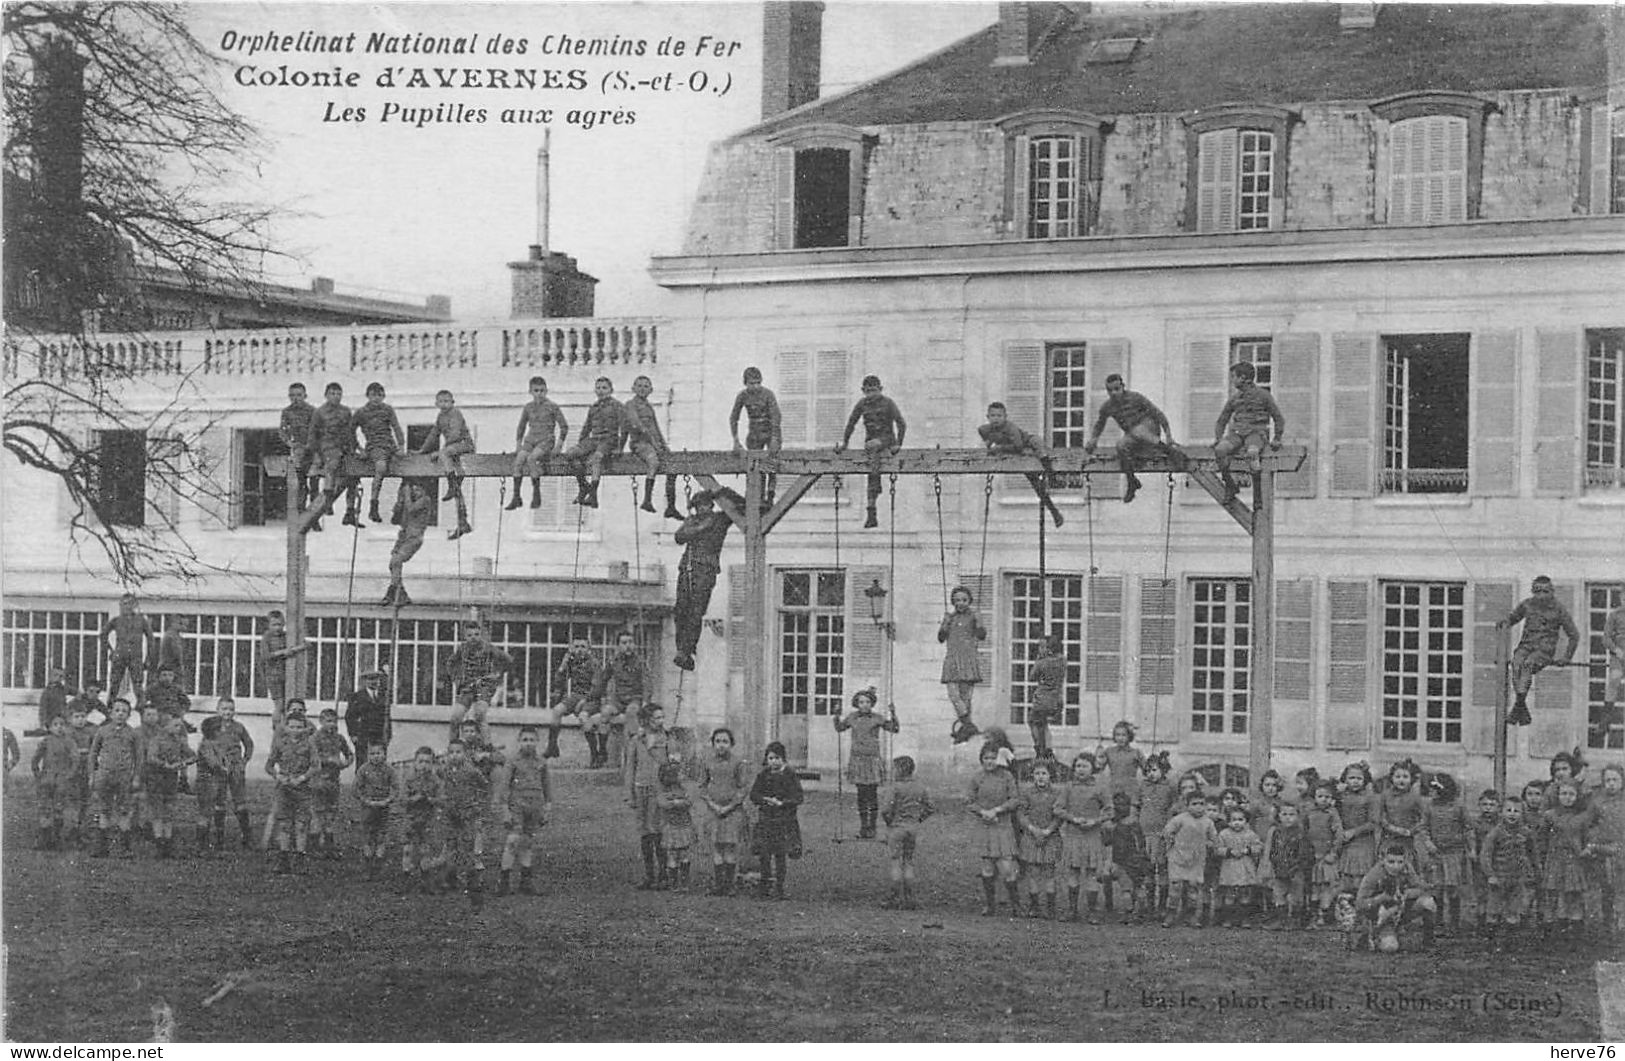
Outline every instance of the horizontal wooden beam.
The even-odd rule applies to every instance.
[[[760,451],[673,451],[661,458],[660,473],[688,475],[738,475],[753,470],[791,475],[973,475],[1039,473],[1047,470],[1036,456],[991,455],[981,449],[904,449],[895,456],[883,455],[872,460],[860,452],[835,453],[830,449],[782,450],[775,459]],[[1049,452],[1049,469],[1057,474],[1122,475],[1115,453],[1104,448],[1091,457],[1076,449],[1056,449]],[[1193,467],[1212,468],[1214,458],[1210,446],[1184,448],[1184,458],[1146,457],[1136,468],[1143,473],[1184,472]],[[460,458],[465,477],[498,478],[512,475],[513,453],[483,453]],[[441,473],[428,457],[414,454],[395,457],[386,473],[393,477],[432,477]],[[1297,471],[1307,458],[1306,446],[1283,446],[1279,451],[1265,451],[1263,465],[1273,472]],[[630,454],[617,454],[604,461],[604,475],[635,476],[648,472],[642,460]],[[543,461],[543,476],[574,476],[577,470],[565,457],[554,455]],[[371,463],[358,456],[347,459],[343,472],[361,479],[374,473]],[[272,475],[285,474],[286,456],[265,457],[265,470]]]

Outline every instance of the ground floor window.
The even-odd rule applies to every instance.
[[[846,647],[846,574],[839,570],[788,570],[778,573],[777,630],[779,649],[780,713],[790,715],[831,715],[843,709]]]
[[[106,680],[108,663],[100,633],[110,615],[99,611],[70,611],[5,609],[0,624],[0,651],[3,655],[4,687],[12,689],[42,689],[47,682],[49,669],[59,667],[66,671],[66,683],[72,689],[82,689],[87,680]]]
[[[1243,579],[1194,579],[1191,584],[1191,706],[1191,733],[1240,735],[1247,733],[1250,701],[1251,582]]]
[[[1462,583],[1384,582],[1383,588],[1383,693],[1381,726],[1383,740],[1459,744],[1462,739],[1465,607],[1465,587]]]
[[[1581,656],[1591,663],[1587,676],[1588,732],[1588,746],[1592,748],[1617,750],[1625,747],[1625,704],[1616,702],[1611,709],[1604,710],[1606,690],[1608,656],[1601,634],[1608,615],[1625,603],[1625,583],[1591,583],[1586,586],[1586,602],[1584,616],[1578,616],[1586,642],[1586,652]]]
[[[1059,634],[1063,638],[1068,663],[1061,725],[1079,726],[1084,629],[1084,575],[1049,575],[1042,579],[1036,573],[1010,576],[1010,609],[1011,621],[1009,649],[1010,722],[1025,725],[1036,687],[1031,673],[1046,634]]]

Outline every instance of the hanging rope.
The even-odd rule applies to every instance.
[[[942,499],[942,482],[939,474],[933,474],[933,488],[935,499],[937,526],[939,541],[939,565],[941,574],[943,601],[943,609],[945,613],[950,609],[949,579],[946,564],[945,532]]]
[[[1173,507],[1176,483],[1173,473],[1167,475],[1167,494],[1165,516],[1165,531],[1160,586],[1165,595],[1168,590],[1171,543],[1171,534]],[[1160,685],[1153,695],[1153,717],[1150,738],[1146,744],[1154,750],[1156,742],[1158,717],[1160,712]],[[1159,639],[1159,658],[1166,657],[1168,648],[1165,637]],[[1164,623],[1165,629],[1171,624]]]
[[[1098,569],[1095,558],[1094,531],[1095,513],[1092,496],[1092,480],[1089,474],[1085,473],[1084,478],[1085,482],[1088,553],[1089,565],[1089,572],[1091,576],[1098,574]]]
[[[982,584],[985,577],[985,565],[991,504],[995,479],[992,475],[988,475],[985,480],[984,491],[984,509],[982,523],[981,548],[978,569],[978,590],[982,589]]]
[[[896,580],[896,571],[897,473],[892,473],[889,480],[890,514],[888,569],[888,584],[893,595],[891,599],[892,614],[895,614],[897,585]],[[894,714],[893,689],[893,679],[895,636],[894,630],[888,630],[886,637],[886,663],[885,674],[887,711],[889,715]],[[889,769],[892,758],[892,732],[883,729],[885,744],[883,771]]]
[[[355,576],[360,527],[354,526],[352,536],[352,550],[350,559],[343,627],[348,627],[353,644],[351,670],[358,673],[360,646],[359,623],[352,620]],[[340,656],[340,673],[335,674],[335,690],[334,709],[338,708],[344,694],[344,685],[342,673],[342,650]],[[342,628],[339,637],[341,649],[344,637]]]

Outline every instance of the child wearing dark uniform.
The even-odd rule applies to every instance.
[[[739,438],[739,423],[741,411],[747,415],[747,433],[743,448],[751,450],[766,450],[770,456],[776,457],[782,448],[781,414],[774,392],[763,386],[761,370],[753,366],[745,369],[743,375],[743,388],[737,395],[730,412],[729,423],[733,447],[736,452],[742,448]],[[767,483],[767,500],[770,505],[775,497],[776,474],[770,472]]]
[[[99,825],[93,856],[104,857],[108,854],[109,832],[116,827],[121,850],[127,857],[130,853],[130,838],[135,792],[142,774],[146,744],[137,731],[128,725],[131,708],[128,701],[116,698],[110,707],[111,717],[98,731],[92,745],[90,759],[92,786]]]
[[[547,383],[542,376],[533,376],[529,382],[530,402],[522,409],[516,430],[516,452],[512,468],[513,496],[504,509],[508,512],[522,507],[522,476],[528,473],[531,477],[532,492],[530,508],[541,507],[540,477],[544,460],[565,443],[569,430],[568,422],[559,406],[547,397]]]
[[[883,717],[875,712],[878,697],[873,687],[858,690],[851,698],[852,714],[836,713],[832,721],[837,733],[850,731],[852,735],[847,768],[848,777],[857,788],[857,804],[860,817],[859,839],[873,839],[876,834],[876,823],[879,812],[878,788],[885,780],[880,737],[881,732],[898,733],[900,728],[894,705],[889,705],[889,716]]]
[[[414,557],[423,546],[426,532],[435,519],[436,505],[432,492],[432,484],[420,479],[410,479],[404,485],[404,497],[399,512],[400,529],[389,557],[388,566],[390,582],[380,606],[399,608],[408,606],[413,602],[404,587],[404,565]]]
[[[1267,878],[1275,912],[1268,923],[1270,927],[1294,928],[1300,926],[1309,880],[1313,866],[1313,849],[1301,820],[1300,809],[1297,804],[1285,803],[1278,809],[1276,823],[1270,827],[1264,840],[1264,850],[1259,865],[1260,874]]]
[[[310,735],[302,701],[292,700],[281,732],[275,736],[265,766],[266,771],[276,782],[274,810],[278,856],[273,872],[284,875],[295,869],[290,862],[290,848],[298,857],[298,872],[303,873],[312,808],[312,781],[320,766],[314,741]]]
[[[911,756],[897,756],[893,761],[894,782],[882,818],[888,826],[887,846],[890,854],[892,890],[890,897],[881,904],[885,908],[919,909],[913,890],[915,878],[914,860],[917,846],[918,827],[936,811],[924,784],[915,779],[915,763]]]
[[[616,635],[616,649],[600,672],[598,683],[591,698],[599,704],[601,714],[596,724],[599,731],[599,759],[593,766],[609,765],[612,760],[618,767],[622,765],[622,755],[625,743],[625,722],[628,713],[639,714],[652,685],[648,671],[637,649],[633,632],[624,629]],[[652,772],[648,782],[653,783]]]
[[[153,637],[152,627],[146,617],[139,612],[137,600],[133,594],[126,594],[121,598],[119,614],[104,625],[100,636],[110,655],[109,697],[114,698],[120,697],[125,676],[129,677],[133,695],[132,704],[143,701],[143,688],[148,650]]]
[[[315,499],[318,490],[309,475],[314,455],[309,447],[310,423],[316,409],[308,403],[306,387],[301,383],[293,383],[288,388],[289,405],[281,412],[279,424],[280,436],[289,453],[289,460],[294,464],[297,480],[297,508],[302,513],[309,502]]]
[[[320,517],[332,515],[334,503],[341,492],[346,495],[346,511],[343,524],[360,527],[359,510],[360,496],[357,482],[344,474],[343,464],[355,451],[355,428],[353,412],[343,404],[343,387],[336,382],[328,384],[324,391],[324,404],[316,409],[311,417],[307,448],[314,455],[310,478],[323,481],[321,508],[309,525],[310,530],[321,530]]]
[[[987,409],[988,422],[978,427],[978,433],[990,454],[1001,455],[1031,455],[1039,457],[1047,469],[1049,461],[1047,450],[1029,433],[1009,421],[1007,407],[1001,402],[992,402]],[[1035,493],[1058,529],[1064,524],[1064,517],[1055,505],[1047,489],[1044,475],[1029,472],[1026,477]]]
[[[664,728],[663,708],[658,703],[648,702],[639,707],[637,718],[641,731],[629,744],[628,795],[638,825],[645,878],[638,890],[664,888],[668,882],[665,852],[661,845],[662,819],[657,799],[660,768],[669,760],[672,748]]]
[[[1142,485],[1135,472],[1135,458],[1149,452],[1158,452],[1172,456],[1178,456],[1178,449],[1166,416],[1157,406],[1142,394],[1127,390],[1121,375],[1113,373],[1105,381],[1108,398],[1101,406],[1091,433],[1083,447],[1086,454],[1092,455],[1108,420],[1115,420],[1124,433],[1117,446],[1119,463],[1127,478],[1124,503],[1132,503]]]
[[[436,405],[439,411],[434,424],[418,452],[431,455],[447,482],[447,489],[441,500],[455,500],[458,526],[448,534],[448,539],[455,540],[473,531],[469,522],[466,502],[462,492],[462,470],[459,457],[475,452],[474,441],[462,414],[455,406],[455,399],[451,391],[442,389],[436,393]]]
[[[79,762],[78,745],[67,733],[67,720],[60,715],[51,717],[46,736],[40,740],[31,761],[31,770],[35,781],[38,801],[38,847],[42,850],[59,849],[62,845],[62,832],[65,813],[69,805]]]
[[[1399,846],[1391,846],[1384,850],[1381,860],[1362,877],[1355,901],[1356,912],[1377,934],[1391,924],[1395,931],[1407,921],[1415,920],[1421,923],[1424,947],[1432,947],[1436,914],[1436,907],[1427,884],[1409,863],[1406,850]]]
[[[681,669],[694,670],[694,657],[707,608],[720,570],[720,555],[733,522],[727,514],[713,507],[717,494],[703,489],[690,498],[691,513],[675,533],[675,542],[685,547],[679,564],[674,622],[677,654],[673,662]],[[720,493],[737,505],[743,505],[743,498],[725,488]]]
[[[517,755],[496,773],[493,786],[493,803],[507,833],[501,855],[498,896],[510,895],[512,871],[517,860],[520,869],[519,894],[535,895],[532,869],[538,831],[545,825],[552,808],[552,790],[545,758],[538,754],[539,735],[535,727],[525,726],[519,730]]]
[[[652,493],[661,458],[670,451],[660,427],[658,417],[648,399],[653,390],[653,383],[648,376],[639,376],[634,380],[633,389],[634,396],[623,405],[623,417],[619,449],[628,449],[645,461],[648,470],[641,509],[651,513],[656,511],[652,501]],[[667,474],[665,484],[665,518],[682,520],[686,517],[676,506],[676,476]]]
[[[598,488],[604,460],[619,451],[622,440],[623,410],[620,402],[613,398],[613,385],[607,377],[600,377],[594,382],[595,404],[589,408],[577,443],[566,455],[576,469],[578,494],[573,503],[587,507],[598,508]]]
[[[391,807],[400,796],[399,779],[387,760],[387,745],[381,742],[367,745],[365,760],[357,771],[354,784],[355,793],[361,808],[362,856],[366,869],[366,880],[377,880],[382,873]]]
[[[1542,574],[1532,581],[1530,596],[1516,606],[1507,618],[1497,623],[1497,629],[1508,629],[1522,622],[1524,626],[1511,661],[1511,675],[1516,699],[1506,721],[1512,725],[1528,725],[1532,721],[1527,708],[1527,696],[1535,675],[1549,665],[1567,665],[1571,661],[1580,642],[1579,633],[1571,614],[1556,600],[1552,580]],[[1559,632],[1566,636],[1566,645],[1560,659],[1556,650]]]
[[[369,518],[375,524],[383,522],[379,506],[379,495],[390,461],[406,446],[406,438],[396,411],[385,402],[385,390],[381,383],[373,382],[366,389],[367,403],[353,415],[354,427],[361,432],[365,447],[365,457],[373,466],[370,501]]]
[[[311,782],[313,826],[318,855],[334,861],[341,857],[336,838],[335,829],[339,815],[339,802],[342,772],[353,763],[355,756],[349,743],[339,731],[337,711],[331,708],[320,711],[318,729],[313,738],[319,768]]]
[[[484,838],[491,798],[491,783],[486,773],[468,758],[466,744],[460,739],[449,742],[443,779],[448,885],[455,889],[459,872],[464,873],[464,884],[471,903],[476,909],[480,906],[483,893],[484,853]]]
[[[415,887],[426,895],[433,889],[426,872],[433,860],[432,843],[435,823],[439,809],[443,802],[443,789],[433,750],[425,745],[415,750],[413,762],[406,770],[401,784],[402,822],[402,874],[397,894],[407,894]]]
[[[549,710],[547,746],[542,755],[548,759],[559,756],[558,741],[562,717],[567,714],[575,715],[582,721],[582,733],[589,749],[590,761],[596,765],[599,756],[598,736],[587,720],[598,712],[593,710],[593,692],[599,680],[599,661],[585,638],[575,638],[565,653],[553,678],[554,700]]]
[[[1229,376],[1233,393],[1221,411],[1215,425],[1214,450],[1217,468],[1221,474],[1227,499],[1234,498],[1240,490],[1230,472],[1231,459],[1237,451],[1243,451],[1250,472],[1257,476],[1261,469],[1260,457],[1265,447],[1275,450],[1280,448],[1286,421],[1271,393],[1256,385],[1256,368],[1251,362],[1241,361],[1230,367]],[[1270,427],[1273,422],[1274,434],[1270,438]]]
[[[214,847],[217,852],[224,850],[224,838],[226,807],[230,800],[230,772],[227,762],[226,741],[221,737],[222,717],[215,715],[204,720],[201,726],[201,738],[197,751],[197,773],[194,787],[197,812],[195,828],[197,849],[200,855],[208,852],[211,823],[214,831]]]
[[[788,858],[799,858],[802,848],[797,809],[805,799],[800,782],[788,765],[786,749],[782,743],[775,741],[768,744],[764,753],[764,767],[752,784],[749,799],[760,810],[753,851],[758,856],[761,879],[759,897],[784,900]]]
[[[1068,668],[1064,639],[1059,633],[1045,636],[1038,657],[1032,665],[1033,700],[1028,711],[1028,722],[1034,745],[1034,754],[1037,759],[1050,759],[1049,728],[1063,719],[1064,689]]]
[[[882,385],[878,376],[870,375],[864,378],[861,385],[863,396],[854,406],[846,424],[842,441],[834,447],[836,453],[844,452],[860,419],[865,429],[865,450],[874,461],[884,452],[894,456],[901,448],[906,434],[907,425],[899,408],[893,400],[882,393]],[[880,474],[875,473],[868,476],[866,529],[878,528],[876,502],[882,490]]]

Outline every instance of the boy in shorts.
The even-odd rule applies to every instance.
[[[441,500],[456,501],[457,527],[447,535],[451,541],[472,532],[473,528],[469,522],[466,503],[462,490],[462,470],[459,457],[475,452],[475,444],[463,414],[455,406],[455,399],[451,391],[443,389],[436,393],[437,418],[419,452],[430,455],[447,481],[447,489]]]
[[[589,409],[576,445],[566,454],[576,471],[578,494],[573,503],[592,508],[598,507],[598,488],[604,460],[618,451],[623,439],[623,409],[620,402],[613,398],[613,383],[606,377],[599,377],[594,383],[595,403]]]
[[[387,760],[387,746],[382,743],[374,743],[367,746],[367,758],[356,774],[355,792],[361,807],[362,855],[366,868],[366,880],[377,880],[381,874],[385,856],[390,810],[400,795],[399,780]]]
[[[1083,448],[1087,455],[1092,455],[1108,420],[1114,420],[1124,432],[1116,450],[1120,466],[1127,478],[1124,503],[1132,503],[1143,484],[1135,473],[1135,461],[1138,456],[1157,452],[1179,457],[1179,451],[1166,416],[1157,406],[1142,394],[1127,389],[1122,376],[1113,372],[1104,383],[1109,397],[1100,407],[1095,424]]]
[[[61,849],[63,822],[70,803],[79,762],[78,747],[67,732],[67,720],[60,715],[54,715],[50,720],[47,734],[36,747],[31,763],[38,801],[38,849],[43,850]]]
[[[216,716],[219,720],[219,734],[226,770],[223,793],[227,796],[239,826],[241,847],[248,848],[252,842],[246,790],[246,768],[254,752],[254,743],[246,727],[235,718],[235,701],[229,697],[221,697],[217,704]],[[223,844],[223,828],[216,828],[216,844]]]
[[[880,378],[871,374],[863,379],[861,386],[863,396],[854,406],[849,416],[841,442],[835,446],[835,453],[844,452],[858,423],[862,422],[865,433],[864,449],[873,461],[883,454],[895,455],[901,449],[908,427],[897,404],[884,394]],[[876,472],[867,476],[867,513],[864,528],[869,529],[878,528],[876,504],[881,491],[881,476]]]
[[[132,705],[127,700],[115,699],[110,707],[111,717],[97,732],[91,748],[91,784],[99,825],[92,857],[107,857],[110,831],[116,828],[121,849],[126,858],[131,854],[130,837],[134,808],[134,795],[138,787],[145,756],[145,742],[136,730],[128,725]]]
[[[308,403],[306,386],[302,383],[292,383],[288,389],[289,405],[282,411],[280,419],[280,435],[296,471],[298,511],[303,512],[316,495],[316,485],[309,477],[313,454],[308,445],[311,420],[316,410]]]
[[[294,871],[290,858],[290,849],[299,856],[297,872],[305,873],[305,861],[312,810],[312,781],[320,766],[301,701],[292,701],[281,732],[276,737],[266,761],[266,770],[276,781],[274,809],[278,855],[273,872],[281,875]]]
[[[465,874],[466,890],[472,904],[477,910],[483,893],[484,853],[484,837],[490,805],[491,783],[485,772],[469,759],[465,743],[461,739],[449,742],[443,777],[446,862],[449,886],[455,888],[459,871]]]
[[[668,453],[669,449],[660,427],[658,417],[648,399],[653,390],[652,380],[647,376],[638,376],[633,383],[634,396],[623,405],[623,419],[620,448],[628,449],[645,461],[648,471],[645,480],[641,510],[651,513],[656,511],[652,501],[652,492],[661,457]],[[676,476],[667,474],[665,484],[665,518],[682,521],[685,517],[676,505]]]
[[[743,388],[736,397],[730,415],[729,424],[735,452],[741,449],[738,430],[741,411],[747,415],[747,433],[743,448],[750,450],[766,450],[770,457],[777,457],[782,447],[781,413],[774,392],[763,386],[763,377],[759,368],[753,366],[745,369],[743,375]],[[766,501],[770,506],[775,498],[776,473],[770,473],[767,480]]]
[[[339,732],[337,711],[330,708],[321,711],[314,740],[318,769],[311,786],[313,799],[312,814],[317,853],[327,860],[339,860],[342,856],[336,841],[335,830],[338,819],[342,772],[355,760],[349,741]]]
[[[406,895],[415,887],[428,895],[433,885],[425,873],[434,859],[433,834],[438,809],[443,801],[443,791],[432,748],[423,745],[417,749],[401,785],[403,835],[402,840],[402,874],[398,894]]]
[[[596,764],[598,757],[598,736],[588,720],[598,714],[593,694],[599,680],[600,665],[586,638],[574,638],[554,676],[555,699],[549,710],[547,747],[543,753],[543,758],[556,758],[559,754],[557,742],[563,715],[574,714],[582,721],[582,731],[589,748],[590,760]]]
[[[1257,475],[1261,469],[1260,457],[1266,445],[1273,451],[1280,448],[1286,421],[1271,393],[1256,385],[1256,368],[1251,362],[1241,361],[1230,367],[1229,377],[1233,392],[1221,411],[1215,426],[1214,454],[1217,468],[1223,480],[1226,500],[1234,499],[1240,490],[1230,472],[1231,459],[1238,450],[1244,453],[1250,473]],[[1274,427],[1273,437],[1269,434],[1272,422]]]
[[[523,504],[522,476],[528,473],[531,477],[532,490],[530,508],[541,507],[540,480],[543,461],[566,442],[570,426],[559,406],[548,398],[547,383],[542,376],[533,376],[529,382],[530,402],[522,409],[516,430],[516,452],[512,469],[513,494],[504,511],[518,510]]]
[[[1531,595],[1517,605],[1507,618],[1496,624],[1497,629],[1507,629],[1520,623],[1524,624],[1518,645],[1512,655],[1510,668],[1516,702],[1506,721],[1511,725],[1529,725],[1532,720],[1527,708],[1527,698],[1534,676],[1549,665],[1565,666],[1570,663],[1580,642],[1579,633],[1572,616],[1556,599],[1552,581],[1547,575],[1539,575],[1531,583]],[[1559,632],[1566,636],[1566,646],[1560,657],[1557,648]]]
[[[520,869],[519,894],[535,895],[532,871],[537,832],[546,822],[552,808],[552,792],[545,757],[538,754],[538,733],[535,727],[525,726],[520,729],[518,737],[519,747],[516,757],[497,773],[494,785],[493,802],[506,833],[501,859],[497,895],[510,895],[512,870],[517,860]]]
[[[916,765],[912,757],[904,755],[893,759],[893,776],[895,780],[881,816],[888,828],[887,842],[890,858],[891,895],[881,905],[889,909],[916,910],[919,906],[914,894],[915,869],[914,865],[918,827],[936,811],[926,787],[914,777]]]
[[[346,459],[354,454],[356,445],[354,414],[343,402],[343,387],[335,382],[328,384],[324,391],[324,404],[315,410],[311,418],[307,448],[314,455],[310,474],[313,481],[319,478],[323,481],[322,503],[316,516],[310,520],[308,530],[321,531],[320,517],[332,515],[334,502],[342,492],[346,498],[346,511],[343,524],[360,527],[359,511],[360,497],[357,481],[344,474],[343,465]]]
[[[383,523],[379,506],[379,494],[391,460],[405,447],[406,439],[396,411],[385,402],[385,390],[382,384],[373,381],[366,389],[367,403],[354,414],[354,427],[361,432],[364,441],[366,458],[373,466],[370,501],[369,518],[374,524]]]
[[[435,518],[435,502],[432,495],[432,486],[419,479],[413,479],[406,482],[404,500],[399,512],[400,529],[388,562],[390,577],[389,586],[381,603],[383,607],[399,608],[408,606],[413,602],[404,587],[404,565],[422,548],[426,531]]]

